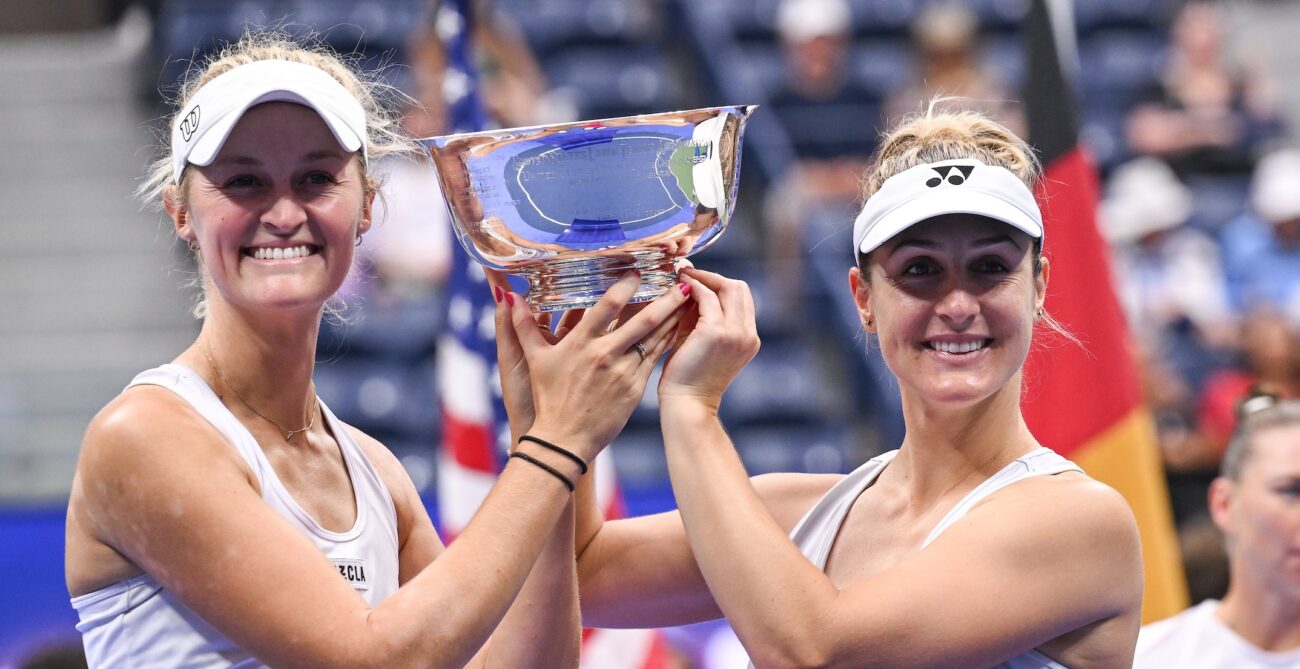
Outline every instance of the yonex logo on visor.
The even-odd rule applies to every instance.
[[[951,214],[967,214],[985,217],[1004,222],[1036,238],[1044,236],[1041,213],[1031,191],[1013,172],[1000,166],[990,166],[972,158],[919,165],[888,178],[869,199],[854,223],[853,238],[855,254],[870,252],[896,235],[915,224],[934,217]]]
[[[967,180],[974,169],[974,165],[950,165],[952,166],[936,167],[930,168],[939,175],[930,179],[926,183],[927,186],[933,188],[940,186],[945,181],[953,185],[961,185]]]

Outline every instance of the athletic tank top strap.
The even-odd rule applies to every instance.
[[[267,491],[267,480],[275,478],[274,473],[251,434],[225,406],[217,395],[197,373],[182,364],[171,363],[141,372],[128,384],[128,388],[143,385],[153,385],[166,388],[182,398],[222,434],[252,470],[262,490]]]
[[[864,490],[874,483],[887,464],[895,458],[899,451],[893,450],[872,458],[839,481],[807,512],[790,533],[791,539],[818,569],[824,570],[835,539],[852,505]]]
[[[283,515],[291,516],[309,533],[326,542],[348,542],[358,537],[364,530],[372,511],[379,512],[383,523],[397,542],[395,505],[386,486],[358,445],[323,400],[317,399],[323,416],[339,448],[352,485],[357,513],[353,527],[341,533],[326,529],[301,507],[285,487],[250,431],[236,418],[197,372],[179,363],[170,363],[138,374],[128,386],[157,385],[175,392],[223,434],[256,475],[264,500]]]
[[[1004,468],[980,484],[955,505],[933,529],[922,544],[922,548],[929,545],[943,532],[963,517],[973,507],[988,496],[1009,485],[1031,477],[1057,474],[1071,471],[1084,472],[1079,466],[1046,447],[1040,447],[1006,464]]]

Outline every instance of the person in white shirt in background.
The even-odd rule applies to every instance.
[[[1136,653],[1134,669],[1300,669],[1300,400],[1279,400],[1268,394],[1256,394],[1241,403],[1239,424],[1225,454],[1220,477],[1212,483],[1209,493],[1210,516],[1225,535],[1230,567],[1230,585],[1223,601],[1208,600],[1173,617],[1141,628]]]

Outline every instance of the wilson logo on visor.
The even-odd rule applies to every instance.
[[[198,128],[200,116],[200,108],[196,105],[186,116],[180,124],[179,129],[182,134],[184,141],[188,142]]]
[[[950,166],[932,167],[932,169],[939,175],[926,181],[926,185],[931,188],[937,187],[944,183],[945,181],[954,186],[964,184],[974,169],[975,165],[948,165]]]

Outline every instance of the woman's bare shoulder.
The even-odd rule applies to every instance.
[[[1059,513],[1065,514],[1076,520],[1089,520],[1113,526],[1117,529],[1136,526],[1132,512],[1126,500],[1113,488],[1081,472],[1071,471],[1049,476],[1034,476],[1015,483],[992,495],[989,499],[1000,496],[1016,500],[1017,505],[1028,506],[1040,503],[1049,504]]]
[[[1136,520],[1129,503],[1114,489],[1077,471],[1049,476],[1038,476],[1023,480],[994,493],[970,512],[968,518],[1008,546],[1014,546],[1016,555],[1055,555],[1076,565],[1092,562],[1097,568],[1094,572],[1109,574],[1109,585],[1121,603],[1136,596],[1139,602],[1142,585],[1141,550]]]
[[[234,455],[233,449],[215,450],[225,445],[217,429],[187,402],[175,393],[160,386],[140,385],[128,388],[112,400],[93,417],[84,436],[81,457],[83,463],[97,463],[102,457],[114,460],[144,457],[168,457],[169,453],[182,451],[192,454],[196,450],[211,450],[215,453]]]
[[[148,488],[158,494],[184,495],[189,491],[174,489],[185,473],[196,472],[213,480],[219,479],[246,483],[259,495],[260,487],[251,468],[216,427],[180,396],[160,386],[142,385],[129,388],[115,398],[93,418],[85,433],[76,469],[75,482],[89,502],[103,506],[124,506],[132,499],[148,501],[148,496],[114,494],[113,490]]]
[[[752,477],[751,482],[756,492],[778,524],[788,532],[835,485],[845,477],[841,474],[772,473]]]

